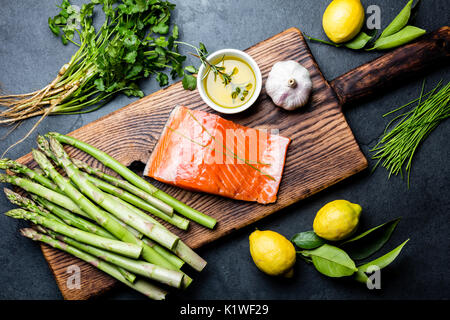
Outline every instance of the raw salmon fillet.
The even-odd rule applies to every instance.
[[[270,134],[265,130],[258,130],[242,126],[213,114],[202,111],[195,111],[178,105],[172,112],[161,135],[160,139],[153,151],[143,173],[157,180],[189,190],[205,192],[239,200],[254,201],[265,204],[275,202],[284,167],[287,149],[291,139],[274,134]]]

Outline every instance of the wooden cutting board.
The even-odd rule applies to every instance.
[[[309,70],[313,83],[313,91],[309,104],[299,111],[287,112],[275,106],[263,90],[257,102],[246,113],[224,117],[243,125],[255,128],[278,129],[281,135],[293,139],[288,149],[285,168],[276,203],[267,205],[232,200],[206,194],[189,192],[154,181],[155,185],[182,201],[218,220],[217,228],[209,230],[192,222],[187,232],[170,227],[173,232],[177,234],[191,247],[198,248],[324,189],[366,168],[368,163],[360,149],[343,115],[341,105],[348,102],[354,97],[359,98],[368,96],[388,81],[393,82],[418,71],[430,64],[448,58],[448,45],[444,53],[434,37],[448,41],[448,28],[440,29],[437,33],[416,44],[399,49],[399,55],[389,54],[339,77],[330,84],[324,78],[299,30],[291,28],[246,50],[258,62],[264,82],[273,64],[278,61],[291,59],[299,62]],[[129,165],[135,161],[146,163],[157,141],[170,112],[177,104],[210,112],[215,112],[203,103],[197,91],[185,91],[179,82],[114,112],[71,133],[75,137],[91,144],[108,153],[125,165]],[[42,250],[65,299],[86,299],[107,291],[116,284],[115,280],[76,258],[42,244]],[[81,269],[81,288],[70,289],[70,268],[73,264]],[[75,149],[68,148],[69,153],[74,157],[88,162],[94,166],[103,168],[90,157]],[[35,166],[29,153],[18,161],[31,166]],[[421,59],[413,58],[422,51]]]

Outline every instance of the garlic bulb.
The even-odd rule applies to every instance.
[[[275,105],[279,106],[287,110],[294,110],[306,104],[311,93],[312,85],[308,70],[295,61],[291,60],[281,61],[274,64],[270,72],[265,85],[267,94],[271,97]]]

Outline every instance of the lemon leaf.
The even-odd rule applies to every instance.
[[[366,33],[362,31],[352,40],[344,44],[345,46],[346,47],[350,49],[357,50],[364,48],[368,42],[372,39],[372,36],[371,36]]]
[[[410,19],[411,11],[413,0],[410,0],[406,5],[401,11],[384,30],[381,35],[380,38],[384,38],[392,35],[396,33],[405,27]]]
[[[368,278],[365,272],[369,269],[370,266],[376,266],[380,269],[382,269],[392,263],[400,253],[405,244],[410,240],[408,239],[405,241],[400,245],[391,251],[384,255],[372,261],[358,267],[358,271],[355,275],[355,279],[360,282],[366,283],[366,282]]]
[[[327,276],[332,277],[340,277],[349,276],[353,274],[358,270],[353,260],[348,256],[346,252],[334,246],[326,244],[324,244],[316,249],[308,251],[301,251],[301,254],[308,257],[311,257],[313,263],[316,269],[321,273]]]
[[[325,243],[325,240],[316,235],[317,234],[313,231],[308,231],[304,232],[298,233],[293,236],[291,240],[297,247],[304,249],[314,249],[320,246]]]
[[[390,221],[376,227],[370,229],[346,241],[339,245],[352,259],[357,260],[362,260],[370,256],[376,252],[383,247],[385,243],[389,240],[398,223],[400,222],[400,218]]]

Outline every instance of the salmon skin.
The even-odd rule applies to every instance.
[[[284,167],[287,149],[291,139],[274,134],[270,134],[265,130],[258,130],[242,126],[213,114],[202,111],[191,110],[185,107],[177,106],[171,113],[159,140],[152,153],[143,174],[157,180],[189,190],[209,193],[239,200],[254,201],[264,204],[275,202]]]

